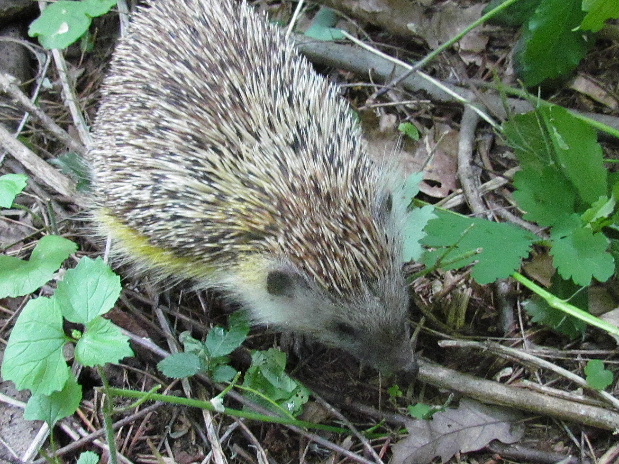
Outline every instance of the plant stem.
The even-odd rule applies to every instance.
[[[104,366],[97,366],[97,370],[102,380],[105,397],[103,407],[105,428],[106,430],[106,436],[109,452],[109,457],[111,464],[118,464],[118,454],[115,438],[112,415],[113,415],[113,405],[114,389],[110,387],[108,378],[107,377]]]
[[[597,317],[570,304],[565,300],[561,299],[547,291],[522,275],[518,273],[513,273],[512,277],[519,282],[542,298],[552,307],[605,331],[612,335],[619,336],[619,327],[609,323]]]

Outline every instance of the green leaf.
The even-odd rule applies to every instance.
[[[526,311],[532,318],[533,322],[547,326],[574,339],[583,335],[587,327],[586,323],[579,319],[569,315],[558,309],[549,306],[545,300],[535,295],[533,298],[525,302],[523,306]]]
[[[24,413],[24,417],[29,420],[43,420],[51,427],[60,420],[70,416],[77,411],[82,399],[82,388],[77,382],[75,376],[71,373],[66,382],[62,390],[54,392],[49,395],[36,394],[31,397],[28,402]]]
[[[86,324],[86,331],[76,344],[75,351],[76,359],[82,364],[89,367],[96,366],[102,366],[108,363],[116,363],[125,358],[135,355],[129,345],[129,338],[121,333],[121,329],[110,321],[101,317],[97,317]]]
[[[420,208],[415,208],[407,214],[406,221],[404,227],[404,247],[403,258],[404,262],[413,261],[419,261],[423,254],[424,250],[421,244],[421,240],[426,236],[425,228],[428,222],[437,217],[434,211],[434,206],[427,205]]]
[[[521,0],[511,5],[498,14],[491,18],[490,22],[508,26],[520,26],[531,18],[542,0]],[[503,4],[506,0],[492,0],[483,10],[484,15],[495,8]]]
[[[608,186],[607,175],[607,170],[604,165],[604,157],[602,149],[597,140],[596,130],[590,125],[573,116],[567,109],[553,105],[539,109],[542,115],[551,139],[556,157],[557,166],[576,188],[580,197],[586,204],[590,205],[606,194]]]
[[[260,392],[271,400],[266,402],[263,397],[250,393],[251,399],[271,409],[275,409],[273,403],[289,414],[296,415],[301,412],[303,406],[309,399],[309,390],[285,373],[286,357],[285,353],[275,349],[270,349],[266,351],[257,351],[252,354],[252,364],[245,375],[243,386]]]
[[[76,244],[60,236],[49,235],[42,238],[32,252],[30,260],[26,261],[13,257],[4,255],[0,256],[0,298],[24,296],[33,292],[49,281],[60,266],[77,248]]]
[[[82,37],[89,29],[92,18],[106,13],[116,4],[116,0],[94,0],[72,1],[60,0],[47,6],[47,7],[35,21],[31,23],[28,33],[31,37],[38,37],[39,41],[45,48],[52,49],[66,48]]]
[[[82,453],[81,453],[78,459],[77,464],[98,464],[100,460],[100,457],[95,453],[91,451],[87,451]]]
[[[532,244],[536,239],[535,235],[521,228],[505,223],[497,223],[482,219],[465,217],[436,209],[437,218],[429,221],[426,230],[427,236],[421,241],[425,246],[437,249],[426,252],[422,260],[428,267],[438,266],[445,269],[457,269],[471,264],[476,261],[472,274],[476,281],[482,284],[490,283],[498,279],[507,277],[520,267],[521,260],[528,255]]]
[[[406,123],[402,123],[398,126],[398,130],[410,138],[415,141],[419,140],[421,136],[419,129],[413,124],[409,122],[404,122]]]
[[[15,198],[27,186],[28,176],[23,174],[7,174],[0,177],[0,208],[10,208],[13,204]]]
[[[192,376],[204,370],[204,367],[200,358],[197,354],[184,352],[173,354],[162,360],[157,364],[158,369],[166,376],[172,378],[184,378]]]
[[[433,414],[438,410],[433,406],[421,403],[417,403],[416,405],[408,407],[408,411],[410,415],[418,419],[422,420],[426,420],[431,419]]]
[[[546,80],[568,76],[577,66],[585,55],[589,47],[588,43],[582,32],[575,30],[585,17],[580,7],[580,0],[542,0],[539,6],[525,28],[523,34],[516,47],[515,58],[515,68],[527,87],[535,86]]]
[[[69,152],[58,157],[58,158],[51,160],[51,163],[60,168],[62,172],[68,175],[77,182],[76,188],[80,192],[87,191],[90,184],[90,171],[88,166],[81,155],[74,152]]]
[[[540,108],[533,112],[515,117],[504,125],[504,132],[510,144],[515,150],[524,172],[517,176],[518,183],[526,190],[542,190],[533,201],[538,202],[546,192],[553,196],[545,199],[545,207],[552,215],[552,211],[566,211],[575,194],[586,204],[590,205],[606,194],[608,189],[608,172],[604,165],[603,151],[597,140],[597,134],[593,128],[571,114],[564,108],[552,105]],[[561,182],[568,198],[564,199],[561,195],[557,195]],[[555,200],[561,204],[552,208],[548,204]],[[557,222],[553,218],[540,223]],[[533,179],[537,171],[539,178],[537,182]],[[521,195],[532,195],[529,191]],[[544,189],[543,183],[550,183]]]
[[[212,372],[212,379],[216,382],[229,382],[237,375],[237,371],[232,367],[228,365],[221,365],[214,368]]]
[[[332,27],[337,24],[339,18],[337,13],[333,10],[322,6],[316,15],[315,15],[309,28],[306,30],[305,35],[308,37],[323,41],[328,41],[341,40],[345,38],[340,29]]]
[[[410,204],[415,196],[419,193],[420,189],[420,185],[423,180],[425,173],[421,172],[411,174],[404,183],[401,193],[401,199],[406,205]]]
[[[94,260],[84,256],[74,269],[67,271],[65,278],[59,283],[55,296],[65,318],[72,322],[84,324],[107,312],[112,309],[121,292],[120,277],[114,273],[100,257]]]
[[[582,9],[587,13],[580,26],[584,30],[589,30],[593,32],[597,32],[603,28],[607,20],[619,18],[619,2],[616,0],[582,0]]]
[[[551,226],[564,221],[574,212],[575,206],[576,194],[568,180],[561,173],[551,166],[546,166],[540,169],[533,167],[526,166],[514,176],[514,185],[517,189],[513,195],[521,208],[525,211],[524,218],[545,226]]]
[[[541,168],[553,163],[555,163],[551,141],[546,128],[544,120],[538,111],[532,111],[528,113],[517,115],[504,123],[503,127],[503,131],[509,143],[515,150],[521,165],[529,167]]]
[[[62,317],[59,310],[49,298],[38,298],[28,302],[19,317],[11,333],[4,355],[4,359],[1,368],[1,374],[4,379],[13,381],[17,389],[30,389],[33,394],[48,395],[55,391],[61,390],[68,378],[70,370],[63,356],[63,348],[68,339],[64,335]]]
[[[82,0],[87,15],[91,17],[96,17],[101,16],[107,13],[114,7],[117,5],[117,0]]]
[[[601,196],[599,200],[593,203],[589,209],[582,214],[582,219],[583,223],[588,224],[592,224],[602,219],[606,219],[611,217],[615,210],[616,205],[616,201],[614,197],[609,198],[606,196]]]
[[[554,237],[551,253],[554,258],[554,263],[560,275],[565,279],[572,279],[577,285],[588,286],[594,277],[601,282],[608,280],[614,273],[615,264],[613,257],[607,250],[610,244],[608,239],[601,233],[593,233],[590,228],[578,228],[566,236]]]
[[[28,33],[31,37],[38,37],[42,46],[48,49],[54,49],[65,48],[72,44],[87,32],[91,22],[91,18],[86,13],[86,5],[82,2],[78,2],[61,0],[47,6],[38,19],[31,23]]]
[[[243,314],[231,315],[231,326],[230,330],[226,330],[220,327],[214,327],[207,336],[205,342],[205,346],[208,352],[209,356],[215,358],[227,355],[231,353],[241,345],[247,337],[250,327],[248,322]]]
[[[603,390],[609,386],[612,385],[614,380],[612,372],[605,369],[603,361],[597,359],[593,359],[588,362],[585,368],[586,380],[591,387],[597,390]]]

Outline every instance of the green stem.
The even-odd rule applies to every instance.
[[[566,302],[566,300],[561,299],[542,288],[519,273],[515,273],[511,276],[517,281],[544,299],[550,306],[607,332],[613,335],[619,336],[619,327],[618,327],[603,320]]]
[[[114,391],[115,389],[110,387],[109,381],[105,372],[104,366],[98,366],[97,370],[102,380],[105,397],[103,408],[107,443],[108,443],[109,457],[111,464],[118,464],[118,453],[113,426],[113,403]]]
[[[233,409],[225,407],[223,411],[218,411],[211,402],[160,394],[154,394],[150,392],[141,392],[130,390],[114,388],[107,388],[107,394],[115,396],[133,398],[142,398],[147,395],[149,400],[166,402],[167,403],[199,408],[224,413],[231,416],[245,418],[265,422],[292,425],[305,428],[323,430],[338,433],[349,433],[348,429],[314,423],[282,417],[273,416],[269,416],[250,411]]]
[[[379,94],[386,92],[390,88],[394,87],[413,73],[423,68],[428,63],[441,53],[446,50],[459,41],[470,32],[501,12],[513,4],[521,0],[508,0],[496,7],[472,23],[461,32],[440,46],[413,65],[411,69],[393,81],[380,92]]]

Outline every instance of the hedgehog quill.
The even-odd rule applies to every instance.
[[[114,250],[124,259],[162,279],[193,280],[198,288],[217,288],[245,307],[255,322],[314,337],[328,345],[340,348],[383,372],[415,371],[408,325],[409,296],[402,272],[403,222],[407,209],[401,194],[403,180],[394,170],[369,158],[359,126],[335,86],[317,74],[282,33],[244,2],[229,0],[152,0],[134,15],[128,36],[119,43],[102,89],[103,97],[94,128],[94,142],[88,156],[92,168],[94,208],[91,214],[101,236],[111,236]]]

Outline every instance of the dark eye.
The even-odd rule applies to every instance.
[[[355,337],[357,334],[357,330],[349,324],[343,322],[339,322],[335,324],[335,331],[339,333],[341,335],[345,337]]]
[[[393,197],[390,192],[384,195],[379,205],[378,217],[380,222],[386,221],[387,218],[392,211],[393,207]]]
[[[266,281],[267,291],[269,294],[277,296],[287,296],[292,297],[294,288],[294,281],[291,275],[285,272],[281,271],[272,271],[268,273]]]
[[[389,193],[386,197],[384,201],[384,204],[383,209],[387,214],[390,213],[391,213],[393,206],[393,197],[391,193]]]

